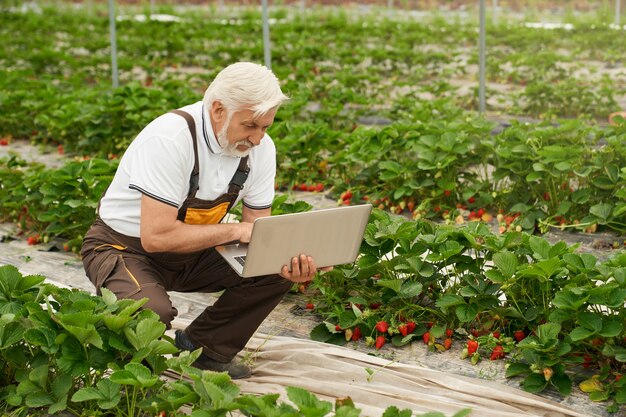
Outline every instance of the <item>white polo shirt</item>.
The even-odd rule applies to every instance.
[[[124,154],[112,182],[100,204],[99,214],[103,221],[117,232],[134,237],[140,237],[140,205],[142,193],[179,209],[188,195],[190,177],[194,164],[194,155],[192,139],[186,120],[179,115],[168,113],[157,118],[145,127],[133,141]],[[196,122],[200,178],[197,199],[212,200],[226,193],[230,182],[240,162],[240,158],[225,155],[216,138],[207,112],[203,110],[203,102],[198,102],[180,109],[191,114]],[[272,139],[266,134],[259,145],[252,148],[248,160],[250,172],[236,202],[243,200],[243,204],[252,209],[263,209],[271,207],[273,201],[276,166],[276,150]]]

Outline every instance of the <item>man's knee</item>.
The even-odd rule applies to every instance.
[[[166,325],[167,329],[171,329],[171,324],[178,313],[177,309],[173,306],[169,297],[165,291],[160,292],[150,291],[142,291],[141,293],[137,294],[138,298],[146,298],[149,300],[141,308],[153,310],[159,317],[161,321]]]

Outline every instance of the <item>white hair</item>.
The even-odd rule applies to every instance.
[[[203,101],[205,108],[209,111],[214,101],[219,101],[224,106],[228,113],[245,110],[252,110],[256,118],[262,116],[272,109],[276,108],[289,99],[281,90],[278,78],[265,66],[249,62],[239,62],[230,65],[221,70],[206,90]]]

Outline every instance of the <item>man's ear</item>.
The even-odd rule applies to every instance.
[[[214,124],[216,123],[221,124],[223,123],[226,115],[226,110],[222,103],[220,101],[216,100],[212,102],[210,112],[211,119]]]

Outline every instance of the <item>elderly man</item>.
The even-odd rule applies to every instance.
[[[266,132],[272,123],[279,107],[287,98],[282,92],[277,78],[265,66],[240,61],[222,70],[207,89],[203,100],[158,117],[143,129],[125,152],[112,182],[100,202],[97,219],[85,237],[81,253],[87,275],[97,289],[106,287],[120,298],[149,299],[144,307],[154,310],[169,328],[177,313],[166,291],[223,293],[213,305],[208,307],[183,331],[176,331],[175,343],[182,350],[202,349],[203,355],[193,364],[200,369],[228,372],[233,379],[249,377],[251,371],[248,367],[233,360],[262,322],[281,300],[293,283],[311,281],[317,270],[313,258],[293,253],[291,268],[286,265],[275,275],[247,278],[240,278],[213,248],[217,245],[233,241],[249,242],[253,220],[270,214],[274,196],[275,146]],[[238,201],[243,201],[242,223],[221,223],[224,217]]]

